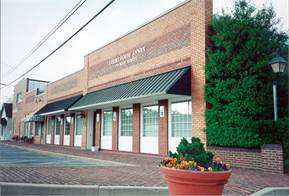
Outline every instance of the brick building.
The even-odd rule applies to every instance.
[[[85,56],[83,69],[64,78],[50,83],[28,79],[22,80],[15,86],[12,122],[12,135],[21,135],[34,136],[34,143],[74,146],[89,149],[93,146],[98,146],[102,149],[134,152],[138,153],[167,154],[169,149],[174,151],[181,137],[189,137],[193,136],[200,137],[204,142],[205,136],[202,130],[205,126],[203,114],[206,106],[203,89],[205,82],[204,70],[205,60],[205,51],[209,43],[208,30],[208,25],[212,19],[212,0],[188,0],[172,9],[122,36]]]

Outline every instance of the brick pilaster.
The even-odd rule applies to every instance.
[[[70,131],[70,139],[69,146],[74,146],[74,136],[75,122],[75,115],[73,112],[71,115]]]
[[[283,174],[283,149],[282,145],[278,144],[265,144],[261,146],[262,162],[262,170],[267,173],[282,174]]]
[[[100,148],[101,136],[101,120],[102,110],[98,109],[100,110],[96,110],[95,117],[95,128],[94,132],[95,131],[94,137],[95,143],[94,141],[95,145],[95,146],[99,146]]]
[[[168,100],[159,100],[158,103],[158,115],[159,113],[158,120],[158,129],[159,135],[158,133],[159,145],[159,154],[163,155],[167,155],[168,153]],[[160,108],[163,107],[164,107],[164,117],[161,117],[161,113]]]
[[[140,122],[141,108],[140,104],[133,104],[133,114],[132,125],[132,138],[133,142],[132,142],[133,147],[132,148],[133,152],[140,152]]]
[[[112,150],[118,150],[118,134],[119,118],[119,107],[113,107],[113,112],[112,119],[113,117],[112,124]],[[116,117],[114,120],[114,116],[116,115]]]

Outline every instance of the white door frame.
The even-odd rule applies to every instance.
[[[82,134],[80,135],[76,135],[77,127],[77,119],[79,114],[80,116],[80,113],[75,113],[74,120],[74,146],[76,146],[81,147],[82,139]],[[81,129],[82,127],[82,120],[81,122]]]
[[[124,109],[132,109],[133,112],[133,107],[131,106],[126,106],[128,107],[123,107],[119,108],[119,121],[118,138],[119,142],[118,140],[118,150],[121,151],[127,151],[132,152],[132,136],[121,136],[121,110]]]
[[[71,119],[71,118],[70,114],[66,114],[68,115],[65,115],[63,121],[64,125],[63,128],[64,126],[63,131],[63,145],[69,146],[70,144],[70,133],[69,135],[65,135],[66,123],[65,124],[66,120],[66,117],[70,117],[69,129],[70,129]]]
[[[104,149],[112,150],[112,136],[103,136],[103,132],[104,118],[104,113],[107,112],[112,112],[112,119],[113,117],[113,112],[112,108],[108,109],[102,111],[102,114],[101,119],[102,117],[101,126],[101,147],[99,148]],[[113,123],[113,118],[112,121]]]
[[[157,105],[155,106],[159,107],[158,102],[155,102],[151,103],[141,104],[141,119],[140,117],[141,123],[140,140],[140,152],[143,153],[158,154],[159,152],[159,137],[144,137],[143,134],[143,108],[147,106],[152,106]]]
[[[86,137],[87,135],[86,149],[90,150],[93,144],[93,135],[94,125],[93,127],[94,123],[93,121],[94,117],[94,111],[88,111],[87,114],[87,132]]]
[[[179,99],[169,100],[168,103],[168,150],[171,150],[173,154],[174,153],[176,152],[176,148],[179,144],[181,140],[184,137],[172,137],[172,129],[171,125],[172,121],[171,116],[171,106],[173,102],[178,102],[187,101],[190,99],[184,98],[183,99]],[[192,137],[185,137],[190,143],[191,138]]]
[[[60,143],[60,134],[58,135],[56,135],[57,123],[57,118],[59,117],[60,119],[60,127],[62,123],[61,124],[62,119],[61,116],[56,116],[55,117],[54,122],[55,120],[54,124],[55,128],[54,126],[54,143],[55,145],[59,145]]]
[[[46,144],[51,144],[51,130],[50,131],[50,136],[48,133],[48,128],[49,122],[48,124],[48,119],[51,119],[51,128],[52,130],[52,118],[51,117],[47,117],[46,119],[47,123],[46,130]]]

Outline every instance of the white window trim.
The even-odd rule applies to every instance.
[[[153,106],[157,105],[155,106],[159,107],[158,102],[151,102],[147,103],[141,104],[141,111],[140,118],[141,124],[140,122],[141,127],[140,132],[141,135],[139,136],[144,137],[143,134],[143,124],[144,126],[143,121],[144,121],[143,116],[143,108],[149,106]],[[157,138],[159,135],[158,133],[158,135]]]
[[[131,136],[121,136],[121,110],[126,109],[132,109],[133,112],[133,105],[128,105],[130,106],[125,106],[119,107],[119,117],[118,121],[119,119],[118,126],[119,124],[118,129],[118,137],[133,137]]]

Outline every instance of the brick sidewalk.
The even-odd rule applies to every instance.
[[[79,166],[57,167],[1,167],[1,181],[4,182],[24,183],[74,185],[90,185],[113,186],[154,186],[161,187],[166,186],[166,182],[162,178],[162,174],[158,166],[159,162],[165,157],[154,155],[149,155],[115,152],[105,151],[93,152],[76,148],[50,145],[38,145],[15,142],[2,142],[3,144],[7,144],[17,146],[51,152],[67,154],[83,157],[113,161],[138,165],[139,166],[115,166],[111,167],[91,166]],[[289,187],[289,176],[283,176],[263,173],[257,170],[237,168],[235,166],[232,170],[232,174],[228,184],[225,186],[224,195],[247,195],[268,187]]]

